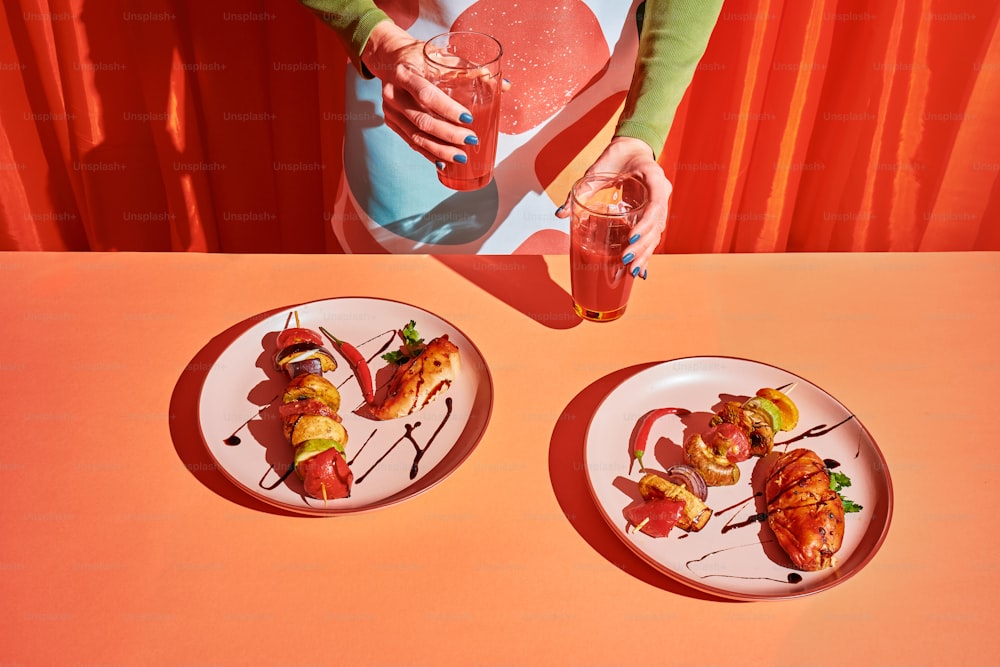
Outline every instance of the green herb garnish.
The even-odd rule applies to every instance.
[[[864,507],[846,498],[841,492],[841,490],[851,486],[851,480],[845,473],[830,471],[830,488],[836,492],[840,497],[842,501],[845,513],[853,513],[861,511]]]
[[[844,509],[845,513],[852,513],[861,511],[863,508],[862,506],[852,501],[841,496]]]
[[[402,346],[398,349],[382,355],[383,359],[390,363],[400,365],[419,355],[425,348],[423,338],[421,338],[415,328],[415,321],[411,320],[405,327],[398,332],[403,340]]]

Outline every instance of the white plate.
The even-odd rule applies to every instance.
[[[370,510],[403,501],[434,486],[456,469],[476,447],[489,422],[494,392],[489,369],[479,350],[461,331],[438,316],[414,306],[390,300],[354,297],[329,299],[303,304],[254,318],[261,320],[236,339],[220,356],[207,375],[199,401],[200,426],[209,451],[221,471],[247,493],[263,501],[294,512],[315,515],[333,515]],[[349,435],[346,454],[355,478],[350,498],[325,501],[308,497],[295,474],[277,483],[292,461],[292,450],[283,435],[277,408],[288,378],[273,368],[277,332],[284,329],[293,312],[297,312],[301,326],[318,330],[321,325],[334,335],[355,345],[370,362],[377,383],[383,384],[390,372],[380,355],[392,332],[414,319],[418,333],[427,341],[446,333],[461,354],[461,371],[447,393],[410,417],[378,422],[352,412],[363,403],[361,390],[347,361],[329,344],[339,368],[325,375],[342,393],[341,417]],[[425,450],[412,476],[418,446]],[[235,446],[225,442],[235,433],[240,442]],[[409,426],[416,444],[405,437]],[[389,350],[401,344],[397,336]]]
[[[593,416],[586,438],[584,458],[589,483],[597,505],[614,532],[639,556],[670,577],[702,591],[732,599],[757,600],[790,598],[820,592],[846,580],[867,564],[884,541],[890,523],[893,501],[891,482],[885,460],[869,432],[845,406],[809,381],[773,366],[742,359],[723,357],[692,357],[665,362],[638,372],[611,391]],[[716,512],[702,531],[687,533],[675,527],[666,538],[653,538],[640,532],[633,534],[623,515],[624,508],[639,497],[636,484],[642,476],[631,455],[633,431],[640,417],[654,408],[681,407],[693,412],[687,417],[668,416],[655,422],[643,458],[644,467],[657,472],[682,462],[681,446],[689,434],[708,431],[708,419],[724,401],[746,399],[763,387],[776,388],[796,382],[791,395],[800,411],[800,420],[794,431],[778,433],[774,454],[740,463],[741,480],[731,487],[710,487],[707,504]],[[861,512],[846,514],[844,540],[833,567],[819,572],[795,571],[765,522],[753,521],[751,516],[765,511],[763,497],[753,495],[762,490],[770,463],[778,453],[800,447],[814,450],[823,458],[838,462],[837,470],[848,475],[853,484],[841,493],[864,507]],[[781,445],[807,432],[839,424],[828,432]]]

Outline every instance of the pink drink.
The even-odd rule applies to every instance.
[[[576,313],[584,319],[601,322],[619,319],[625,312],[634,279],[630,272],[631,266],[624,264],[622,259],[633,233],[632,229],[646,202],[647,193],[644,185],[634,178],[617,174],[603,174],[597,173],[582,178],[572,187],[570,233],[571,289]]]
[[[484,187],[492,180],[496,154],[500,112],[501,80],[500,59],[502,55],[502,46],[491,36],[474,32],[454,32],[435,36],[424,45],[426,77],[452,98],[464,106],[473,115],[473,121],[469,126],[469,134],[475,134],[478,144],[468,144],[461,146],[467,157],[467,163],[449,162],[437,172],[440,182],[450,188],[457,190],[472,190]]]
[[[463,146],[468,159],[467,164],[449,163],[439,172],[439,179],[442,184],[456,190],[474,190],[484,187],[492,180],[495,162],[500,114],[500,77],[479,76],[475,77],[465,72],[451,73],[436,82],[438,87],[469,110],[474,119],[470,126],[470,133],[478,138],[478,144]]]
[[[572,294],[578,314],[586,319],[604,321],[616,319],[624,313],[630,293],[633,280],[622,260],[632,227],[618,219],[592,215],[583,220],[575,220],[570,250]]]

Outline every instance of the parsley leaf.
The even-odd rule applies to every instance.
[[[861,511],[864,507],[844,497],[840,490],[851,486],[852,482],[848,476],[842,472],[830,471],[830,489],[836,492],[841,498],[845,513],[853,513]]]
[[[841,472],[830,471],[831,483],[831,489],[839,492],[842,489],[851,486],[851,481],[847,475]]]
[[[383,359],[392,364],[400,365],[419,355],[425,349],[424,340],[419,335],[415,327],[415,321],[411,320],[405,327],[398,332],[403,341],[402,346],[398,349],[382,355]]]
[[[852,513],[861,511],[864,507],[852,501],[841,496],[844,509],[845,513]]]

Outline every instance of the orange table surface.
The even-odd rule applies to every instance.
[[[1000,592],[995,388],[1000,377],[1000,253],[657,256],[635,289],[626,317],[611,324],[581,323],[570,315],[566,257],[262,256],[179,254],[56,254],[0,253],[0,434],[0,664],[7,665],[354,665],[591,665],[996,664],[1000,640],[994,626]],[[730,355],[777,365],[817,384],[848,406],[875,437],[891,472],[895,505],[888,537],[872,561],[852,578],[822,593],[790,600],[734,603],[699,593],[665,576],[632,554],[600,518],[578,459],[589,417],[601,396],[629,372],[654,362],[695,355]],[[337,296],[372,296],[409,302],[449,320],[476,343],[490,366],[495,389],[491,422],[476,450],[444,483],[393,507],[333,518],[299,517],[276,511],[240,491],[211,466],[198,428],[197,391],[232,327],[273,309]]]

